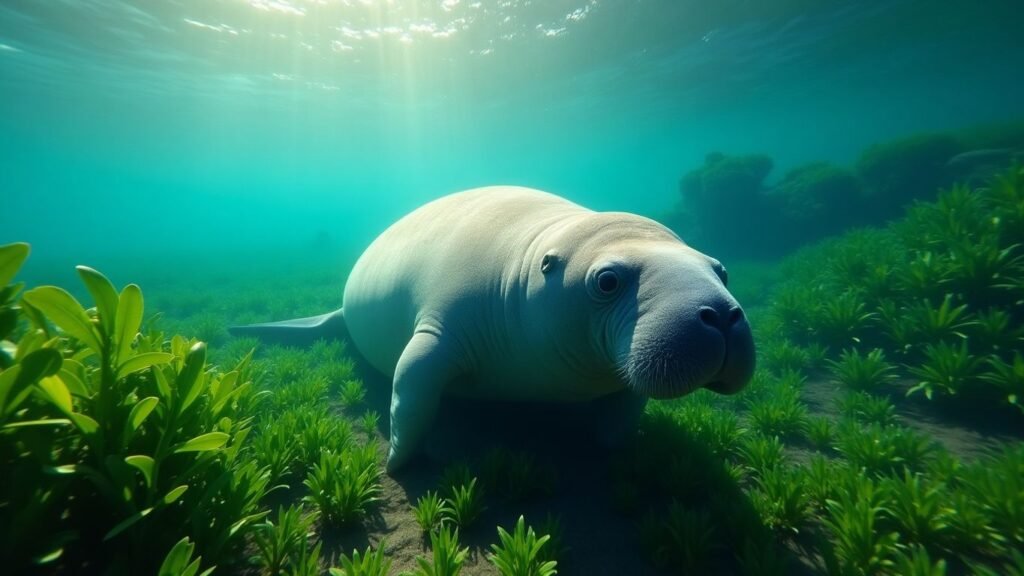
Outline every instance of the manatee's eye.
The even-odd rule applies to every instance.
[[[555,258],[553,254],[549,253],[544,255],[541,261],[541,269],[542,273],[547,273],[551,271],[553,267],[555,262]]]
[[[600,272],[597,276],[597,286],[600,292],[605,295],[613,294],[619,288],[619,278],[617,273],[612,270],[608,269]]]

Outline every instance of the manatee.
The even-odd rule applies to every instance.
[[[636,424],[647,398],[676,398],[703,387],[724,394],[738,392],[751,379],[755,363],[755,348],[748,320],[727,287],[727,271],[720,262],[688,246],[673,231],[650,219],[626,212],[596,212],[552,194],[525,187],[485,187],[447,195],[416,209],[386,229],[362,254],[346,280],[341,309],[320,316],[233,328],[231,333],[273,339],[348,337],[369,364],[393,379],[387,471],[396,472],[415,452],[445,396],[505,401],[582,402],[610,398],[613,409],[598,425],[626,429]]]

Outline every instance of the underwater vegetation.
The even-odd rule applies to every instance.
[[[706,156],[703,165],[684,174],[679,183],[680,203],[676,210],[661,219],[690,242],[723,259],[777,257],[808,243],[864,225],[880,225],[902,215],[907,206],[918,200],[934,200],[936,192],[961,181],[971,186],[982,185],[1024,157],[1024,123],[993,126],[980,126],[953,133],[918,134],[874,144],[863,150],[851,168],[818,161],[792,167],[775,182],[767,182],[774,166],[771,157],[762,154],[728,155],[716,151]],[[710,225],[719,221],[720,214],[730,214],[730,226]]]
[[[305,349],[269,346],[247,339],[225,339],[218,346],[163,330],[200,333],[212,324],[204,294],[186,292],[183,305],[167,293],[151,299],[182,310],[178,316],[147,317],[141,289],[133,284],[117,290],[100,272],[80,266],[81,299],[54,285],[28,288],[14,282],[29,247],[17,244],[0,247],[0,524],[15,527],[0,538],[0,560],[15,573],[155,572],[168,575],[222,573],[370,575],[595,573],[604,560],[587,559],[589,534],[567,502],[581,487],[569,466],[528,448],[493,445],[470,458],[412,472],[417,480],[405,486],[383,474],[386,435],[370,381],[339,342],[318,342]],[[748,388],[734,397],[697,392],[682,399],[649,403],[637,433],[615,449],[591,453],[587,521],[615,534],[618,554],[640,574],[1012,574],[1024,571],[1024,407],[1024,331],[1024,170],[1015,167],[980,186],[955,185],[883,228],[858,230],[802,250],[785,261],[758,309],[749,310],[759,344],[759,368]],[[966,429],[997,418],[1012,423],[1017,433],[966,454],[935,430],[953,418]],[[239,300],[269,308],[293,309],[294,304],[245,294]],[[752,179],[761,160],[749,160]]]

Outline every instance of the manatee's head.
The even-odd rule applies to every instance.
[[[755,369],[755,350],[750,326],[742,309],[727,288],[728,276],[723,264],[685,245],[674,233],[647,218],[621,213],[597,214],[565,258],[564,295],[574,302],[569,307],[585,313],[589,321],[590,347],[613,368],[624,385],[640,395],[656,398],[676,398],[703,387],[725,394],[736,393],[748,383]]]

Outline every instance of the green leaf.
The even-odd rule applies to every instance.
[[[212,432],[195,437],[173,449],[175,453],[190,452],[200,452],[214,450],[221,447],[228,441],[229,437],[228,433],[218,432]]]
[[[148,368],[153,365],[170,363],[174,358],[173,354],[161,352],[146,352],[131,356],[118,367],[117,372],[118,376],[122,377],[135,372]]]
[[[90,392],[87,386],[73,369],[63,365],[58,375],[65,384],[73,395],[85,398],[90,397]]]
[[[70,415],[72,421],[81,432],[86,435],[90,435],[96,432],[99,428],[98,422],[85,414],[78,413],[74,413]]]
[[[189,351],[185,359],[185,363],[177,378],[176,385],[176,391],[186,391],[180,410],[185,411],[200,394],[204,380],[201,375],[205,365],[206,351],[206,344],[198,341]]]
[[[40,348],[30,353],[21,360],[20,364],[22,368],[19,378],[19,382],[16,386],[28,385],[34,383],[42,378],[56,374],[60,370],[63,360],[59,351],[48,348]]]
[[[30,246],[26,243],[14,243],[0,246],[0,287],[7,286],[14,277],[28,256],[30,251]]]
[[[17,325],[18,315],[16,309],[8,307],[0,308],[0,339],[4,339],[13,332]]]
[[[85,310],[77,300],[66,291],[58,287],[52,286],[43,286],[28,291],[22,296],[23,300],[40,311],[55,324],[67,333],[98,353],[102,353],[102,349],[98,334]]]
[[[96,270],[86,266],[77,266],[76,268],[83,282],[95,301],[103,333],[109,338],[113,337],[115,326],[115,318],[117,314],[119,303],[118,297],[115,287],[106,277]]]
[[[62,418],[57,419],[48,419],[25,421],[20,421],[8,424],[2,427],[4,428],[17,428],[43,426],[63,426],[72,424],[71,420]]]
[[[166,505],[174,502],[188,489],[188,485],[180,485],[167,493],[162,499],[162,503]]]
[[[150,396],[139,401],[133,406],[128,418],[125,422],[122,438],[122,444],[125,448],[137,430],[159,403],[159,398]]]
[[[184,537],[172,548],[165,558],[158,572],[158,576],[182,576],[186,573],[195,545],[190,542],[188,537]]]
[[[73,413],[73,409],[71,395],[66,385],[57,376],[48,376],[39,381],[38,386],[46,398],[60,410],[65,414],[70,415]]]
[[[115,323],[114,339],[117,352],[116,357],[116,363],[121,364],[126,361],[130,353],[132,344],[141,324],[144,308],[142,294],[138,286],[134,284],[129,284],[122,291],[119,298]]]
[[[152,487],[153,481],[153,471],[156,463],[152,457],[144,455],[133,455],[125,457],[124,461],[128,464],[140,470],[144,476],[147,488]]]
[[[123,521],[119,523],[104,536],[104,541],[108,541],[124,531],[152,512],[155,507],[151,507],[137,512]]]

